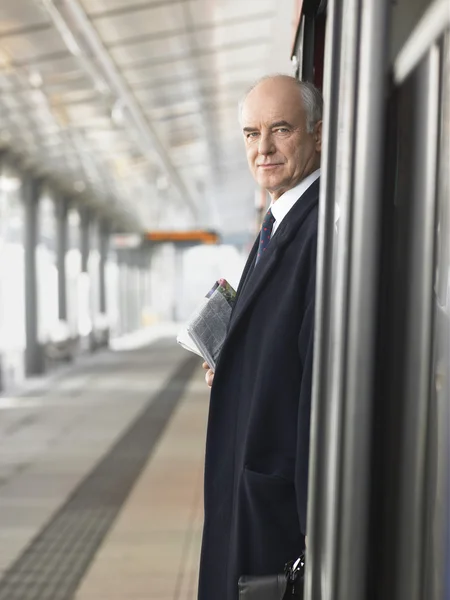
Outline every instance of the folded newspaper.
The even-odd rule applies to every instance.
[[[236,297],[236,293],[232,286],[224,279],[219,279],[208,293],[201,304],[191,316],[187,324],[177,336],[177,342],[186,349],[201,356],[214,371],[218,357],[224,342],[234,302]]]

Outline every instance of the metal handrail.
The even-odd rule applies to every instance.
[[[324,119],[321,187],[319,207],[319,225],[318,242],[314,355],[310,447],[308,499],[308,556],[305,573],[305,600],[314,600],[321,596],[322,566],[324,551],[322,545],[325,525],[322,518],[323,497],[327,492],[324,486],[324,472],[327,467],[323,449],[326,442],[327,382],[323,374],[328,372],[329,356],[331,294],[332,284],[332,264],[334,221],[334,192],[336,176],[336,141],[338,133],[338,109],[340,70],[340,56],[342,17],[342,3],[337,0],[330,0],[328,8],[325,52],[324,101]]]

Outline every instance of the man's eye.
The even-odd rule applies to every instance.
[[[285,133],[289,132],[289,129],[282,127],[281,128],[277,128],[277,132]]]
[[[251,132],[247,133],[246,137],[248,138],[246,139],[255,138],[258,134],[258,132]]]

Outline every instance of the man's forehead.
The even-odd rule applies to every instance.
[[[275,99],[260,103],[250,101],[244,103],[242,113],[242,123],[244,127],[248,126],[261,124],[268,125],[281,122],[296,123],[302,122],[305,118],[304,111],[300,103],[296,103],[291,101],[284,103]]]
[[[304,112],[302,95],[298,87],[292,80],[281,77],[276,77],[261,82],[254,88],[250,92],[244,101],[242,114],[254,118],[258,116],[268,116],[277,120],[285,119],[288,114],[290,118],[301,117]]]

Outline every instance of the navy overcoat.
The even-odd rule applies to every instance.
[[[211,393],[205,464],[205,513],[199,583],[199,600],[238,600],[238,576],[281,573],[286,562],[297,558],[303,549],[306,526],[306,512],[313,342],[319,180],[315,180],[284,218],[265,252],[255,267],[258,239],[247,262],[239,287],[226,341],[218,361]]]

